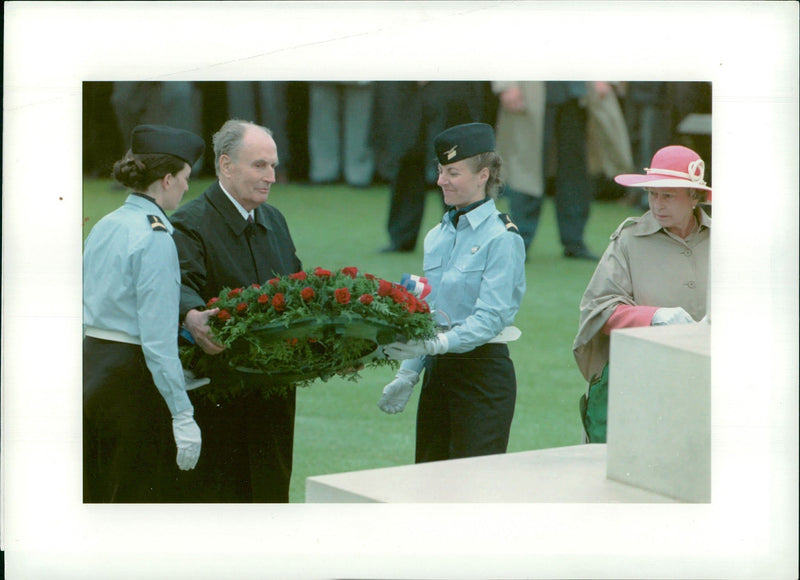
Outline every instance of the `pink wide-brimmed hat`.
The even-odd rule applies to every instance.
[[[704,162],[696,152],[684,146],[672,145],[658,150],[652,158],[651,167],[645,168],[646,174],[623,174],[615,177],[615,181],[623,186],[636,187],[684,188],[708,190],[710,199],[711,187],[703,180],[705,167]]]

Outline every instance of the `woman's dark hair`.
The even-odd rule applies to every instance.
[[[168,174],[174,175],[183,170],[186,164],[184,160],[169,154],[134,154],[129,150],[124,157],[115,163],[113,167],[113,178],[124,186],[138,192],[144,192],[153,183],[161,179]]]
[[[492,198],[496,198],[501,190],[503,183],[500,177],[502,163],[502,159],[495,151],[489,151],[466,159],[471,168],[474,173],[480,172],[484,167],[488,168],[490,173],[485,186],[486,195]]]

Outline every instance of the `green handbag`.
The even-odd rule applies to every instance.
[[[594,377],[589,386],[588,393],[581,396],[579,406],[582,421],[589,443],[606,443],[608,396],[608,384],[609,366],[607,362],[600,375]]]

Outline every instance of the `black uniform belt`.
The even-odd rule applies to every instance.
[[[445,358],[488,358],[508,356],[509,351],[506,343],[487,343],[467,352],[461,353],[446,353],[438,356]]]

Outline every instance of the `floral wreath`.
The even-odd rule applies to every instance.
[[[195,392],[217,401],[241,394],[243,381],[213,381],[214,369],[225,365],[239,372],[266,375],[269,392],[295,386],[308,386],[318,378],[324,381],[336,374],[353,381],[359,378],[358,371],[368,366],[397,365],[396,361],[386,360],[379,347],[393,341],[431,338],[435,333],[435,325],[429,305],[420,297],[419,278],[410,283],[404,275],[405,286],[380,279],[370,274],[360,274],[356,267],[347,267],[335,272],[318,267],[314,269],[272,278],[262,285],[254,284],[249,287],[223,288],[218,297],[210,298],[206,307],[220,309],[209,321],[214,340],[226,348],[220,355],[206,355],[197,345],[189,344],[180,347],[182,363],[198,377],[212,375],[211,383]]]

